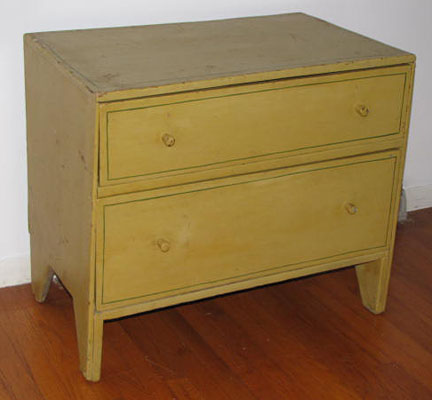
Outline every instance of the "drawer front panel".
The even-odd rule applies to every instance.
[[[321,163],[306,170],[288,169],[258,177],[246,176],[243,181],[232,184],[219,181],[218,186],[202,188],[185,192],[115,204],[108,204],[103,207],[103,237],[99,242],[103,252],[102,279],[102,303],[106,304],[136,298],[142,300],[149,296],[167,296],[175,293],[224,284],[226,280],[244,280],[253,274],[278,272],[282,269],[297,269],[300,264],[361,251],[386,246],[396,158],[388,157],[376,160],[351,160],[349,164]]]
[[[225,162],[252,159],[266,155],[277,154],[291,151],[396,134],[400,131],[401,114],[404,95],[405,74],[399,73],[385,76],[372,76],[343,80],[339,77],[325,77],[328,82],[316,84],[312,78],[259,85],[243,88],[243,93],[217,90],[218,95],[201,93],[185,96],[167,96],[158,101],[153,99],[149,106],[129,110],[125,109],[107,112],[104,127],[107,133],[103,145],[106,159],[102,164],[102,184],[117,183],[122,179],[132,179],[159,173],[181,173],[200,167],[219,166]]]

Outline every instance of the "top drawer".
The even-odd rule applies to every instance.
[[[177,174],[202,168],[211,168],[234,162],[289,152],[398,134],[400,130],[407,70],[403,67],[384,69],[334,74],[194,92],[154,97],[103,105],[101,116],[101,185],[119,183],[159,174]]]

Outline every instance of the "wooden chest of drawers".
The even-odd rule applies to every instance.
[[[26,88],[28,139],[29,215],[33,290],[37,301],[44,301],[54,272],[73,296],[82,372],[88,380],[100,379],[103,321],[184,302],[343,267],[355,265],[363,304],[375,314],[385,310],[407,137],[415,56],[303,14],[284,15],[207,22],[29,34],[25,38]]]

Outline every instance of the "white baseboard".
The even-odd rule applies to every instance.
[[[30,259],[29,254],[17,256],[4,258],[0,260],[0,288],[3,287],[12,286],[26,283],[30,282]]]
[[[411,187],[405,188],[407,204],[407,210],[412,211],[420,209],[432,207],[432,184],[428,185],[415,187]]]

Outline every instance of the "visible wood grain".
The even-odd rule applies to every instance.
[[[242,160],[233,161],[225,163],[221,166],[211,166],[194,168],[179,174],[171,172],[149,176],[144,179],[140,177],[122,179],[120,184],[102,186],[98,186],[98,199],[128,193],[139,192],[195,182],[199,182],[215,179],[226,176],[237,176],[258,171],[285,168],[308,163],[312,164],[324,160],[339,159],[343,157],[350,157],[361,154],[368,154],[398,148],[405,146],[405,137],[398,135],[390,135],[370,140],[336,144],[322,148],[318,151],[314,148],[308,148],[280,155],[273,155],[258,157],[246,163]]]
[[[387,65],[413,61],[414,55],[354,33],[313,17],[300,13],[188,23],[101,29],[37,33],[31,36],[52,52],[54,56],[93,91],[102,95],[106,93],[164,86],[181,85],[213,79],[225,85],[229,81],[222,78],[230,78],[232,84],[247,80],[247,75],[252,75],[255,81],[261,80],[259,74],[267,73],[274,79],[297,69],[315,68],[314,73],[323,72],[323,67],[331,65],[333,70],[362,68],[369,63],[377,65],[384,61]],[[116,97],[123,96],[120,92]]]
[[[227,88],[135,100],[108,104],[101,107],[101,155],[100,176],[102,185],[122,183],[126,179],[148,178],[155,174],[189,172],[190,168],[220,167],[232,160],[255,161],[259,157],[274,154],[279,155],[312,147],[317,150],[339,143],[345,143],[347,147],[356,141],[371,141],[382,136],[402,136],[400,131],[405,92],[405,82],[409,73],[409,66],[399,66],[323,76],[318,76]],[[164,134],[170,134],[176,141],[171,147],[167,147],[162,140]],[[357,105],[366,105],[370,111],[367,116],[361,116],[356,110]]]
[[[113,199],[114,204],[104,204],[103,219],[98,235],[103,236],[98,242],[103,251],[98,263],[98,279],[102,280],[103,304],[133,299],[137,302],[218,286],[260,275],[270,275],[284,270],[297,269],[328,261],[335,256],[350,257],[351,253],[382,250],[387,246],[387,232],[389,221],[397,161],[394,152],[310,166],[303,171],[295,169],[272,171],[259,177],[247,175],[235,184],[230,181],[219,181],[216,187],[212,181],[204,191],[195,185],[173,193],[157,196],[141,194],[139,200],[128,197]],[[351,216],[344,207],[351,202],[357,204],[358,212]],[[156,243],[162,239],[170,243],[169,252],[163,252]]]
[[[135,299],[125,301],[123,306],[113,308],[109,305],[100,305],[104,319],[109,320],[162,308],[215,296],[270,284],[309,275],[317,274],[325,271],[329,271],[367,262],[383,257],[387,253],[384,251],[372,252],[368,251],[348,259],[344,259],[344,256],[337,257],[328,262],[319,264],[305,268],[289,270],[273,274],[260,276],[243,281],[234,282],[227,285],[213,287],[196,291],[187,292],[179,295],[167,297],[161,297],[150,301],[134,303]]]
[[[362,399],[429,400],[432,396],[432,343],[429,338],[432,331],[432,300],[430,294],[432,283],[432,249],[429,244],[432,239],[432,208],[409,213],[409,220],[398,227],[387,311],[377,317],[361,307],[355,273],[352,268],[180,306],[107,323],[105,331],[103,376],[98,384],[87,383],[78,372],[72,300],[60,286],[54,284],[44,305],[35,302],[28,285],[0,289],[0,399],[5,400],[78,400],[85,399],[98,400],[247,399],[280,400],[288,398],[306,400]]]

